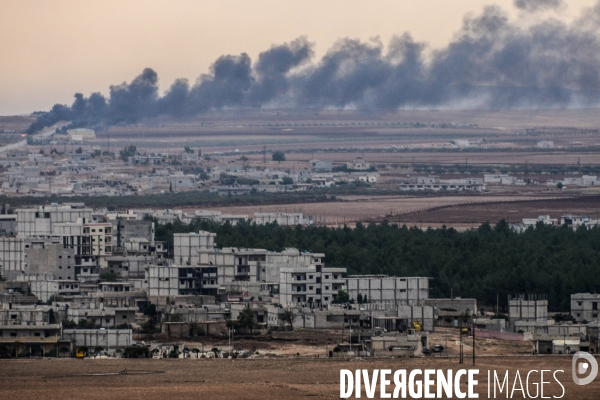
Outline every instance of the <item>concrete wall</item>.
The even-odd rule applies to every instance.
[[[399,277],[377,276],[362,276],[360,277],[350,277],[346,278],[346,287],[351,299],[357,300],[359,294],[367,297],[368,302],[381,303],[393,307],[397,305],[421,305],[423,301],[429,297],[429,279],[424,277]]]
[[[2,236],[4,237],[0,237],[0,273],[7,278],[14,278],[14,275],[20,274],[23,269],[23,239],[14,237]]]
[[[125,347],[131,345],[132,341],[132,330],[128,329],[109,329],[105,330],[97,329],[63,329],[63,340],[73,340],[76,348],[84,346],[93,351],[95,347],[99,346],[103,347],[105,351],[107,351]]]

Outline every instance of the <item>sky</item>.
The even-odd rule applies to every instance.
[[[221,55],[247,53],[254,61],[260,52],[303,35],[314,44],[316,61],[340,38],[356,38],[364,41],[377,37],[386,45],[393,36],[409,32],[415,40],[426,43],[434,49],[447,45],[460,28],[466,15],[480,13],[485,5],[494,4],[506,10],[512,19],[526,23],[536,18],[554,18],[569,21],[578,16],[583,8],[594,5],[596,0],[570,0],[563,6],[541,13],[531,14],[518,10],[511,0],[311,0],[101,0],[0,0],[0,115],[26,114],[38,110],[49,110],[54,103],[72,104],[74,93],[80,92],[87,96],[93,92],[108,93],[109,86],[131,80],[149,66],[158,73],[161,93],[167,90],[176,78],[188,78],[193,84],[200,75],[208,72],[212,63]]]

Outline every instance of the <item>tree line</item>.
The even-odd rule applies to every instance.
[[[493,226],[486,222],[477,229],[459,232],[452,228],[429,229],[425,230],[385,222],[365,225],[359,222],[354,230],[346,226],[337,228],[321,227],[285,227],[274,224],[259,225],[249,222],[222,225],[209,221],[194,221],[188,225],[179,222],[156,226],[157,239],[167,241],[172,246],[174,233],[196,232],[200,230],[215,232],[218,247],[263,248],[272,251],[280,251],[287,247],[294,247],[303,250],[324,253],[326,266],[347,268],[349,274],[386,274],[392,276],[430,277],[430,297],[447,297],[451,295],[474,298],[486,305],[495,305],[497,294],[502,304],[506,304],[508,294],[548,294],[550,311],[570,311],[570,294],[597,291],[600,287],[600,228],[574,230],[565,226],[556,227],[539,224],[521,233],[516,232],[503,220]]]

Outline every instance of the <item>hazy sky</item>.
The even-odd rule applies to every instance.
[[[255,61],[257,54],[273,45],[289,41],[303,35],[316,44],[316,60],[338,39],[347,37],[365,40],[378,36],[386,45],[392,36],[410,32],[416,40],[427,42],[434,48],[446,45],[461,25],[466,13],[479,13],[485,5],[495,4],[510,12],[513,19],[530,19],[535,17],[518,12],[510,0],[219,0],[0,0],[0,115],[9,115],[49,109],[54,103],[71,104],[74,92],[90,93],[98,91],[107,94],[109,85],[129,81],[148,66],[158,71],[162,91],[166,90],[176,78],[187,78],[193,83],[201,73],[207,73],[210,66],[220,55],[247,52]],[[594,4],[596,0],[566,0],[568,6],[541,14],[546,17],[570,19],[580,14],[582,8]]]

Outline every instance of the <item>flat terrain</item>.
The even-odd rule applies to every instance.
[[[393,370],[404,369],[451,369],[455,372],[462,368],[473,368],[468,357],[462,366],[456,358],[423,358],[399,358],[359,360],[343,360],[296,358],[230,360],[224,359],[162,359],[107,359],[99,360],[85,359],[3,360],[0,364],[0,398],[7,399],[178,399],[272,399],[339,398],[340,384],[340,369],[389,369]],[[480,398],[487,398],[487,370],[495,370],[501,377],[508,369],[510,386],[514,383],[516,371],[520,372],[524,386],[527,373],[531,370],[564,370],[556,375],[566,391],[563,399],[596,399],[600,389],[599,379],[586,386],[576,386],[571,379],[571,360],[570,356],[542,357],[523,356],[519,357],[479,357],[477,363],[479,384],[476,388]],[[561,386],[553,380],[551,373],[545,373],[544,381],[552,381],[544,385],[544,396],[562,396]],[[534,382],[540,384],[540,373],[532,373],[528,389],[535,395]],[[522,392],[516,391],[513,398],[522,398]],[[498,394],[498,398],[506,398],[506,394]],[[467,390],[463,383],[462,390]],[[128,373],[120,373],[126,369]]]
[[[590,215],[596,217],[600,211],[600,196],[596,195],[525,194],[503,195],[482,195],[425,195],[421,197],[413,196],[339,196],[335,202],[323,202],[296,204],[257,206],[235,206],[214,208],[226,213],[246,214],[251,217],[257,212],[302,212],[306,215],[316,216],[318,221],[325,221],[328,226],[351,225],[358,221],[381,221],[385,219],[391,222],[423,227],[438,227],[444,224],[459,229],[474,227],[486,222],[495,223],[502,219],[512,222],[520,222],[522,218],[534,218],[540,215],[549,215],[553,218],[559,218],[566,213]]]

